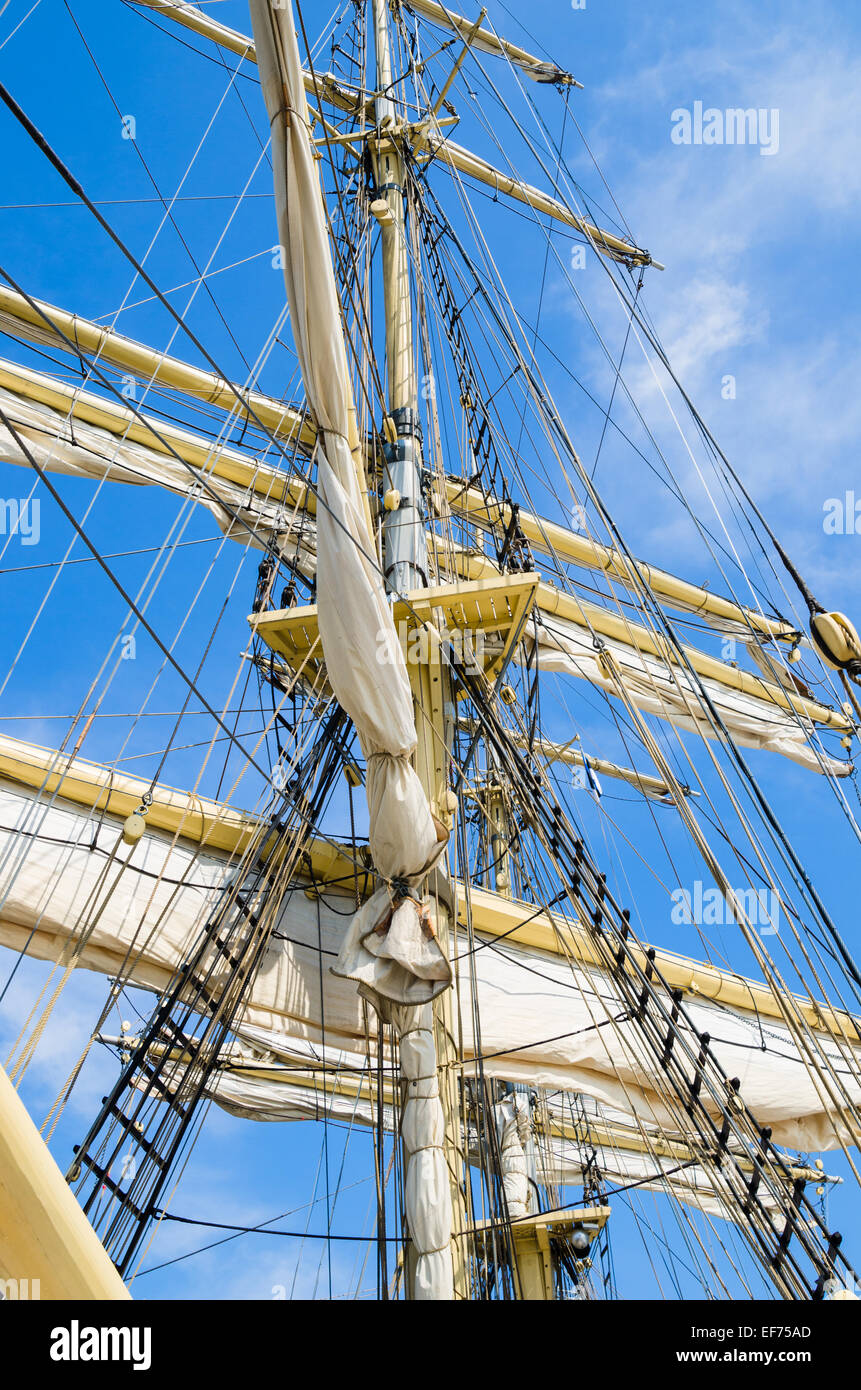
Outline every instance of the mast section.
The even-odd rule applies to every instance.
[[[400,595],[428,587],[427,562],[428,549],[422,502],[423,459],[415,361],[409,254],[406,233],[406,171],[394,98],[388,0],[373,0],[377,94],[375,108],[377,131],[370,144],[378,195],[371,207],[381,231],[389,418],[384,422],[384,567],[388,592]],[[414,699],[417,743],[415,767],[434,815],[450,830],[452,823],[448,771],[453,726],[447,710],[452,700],[448,675],[432,633],[425,661],[408,656],[407,666]],[[451,993],[447,990],[433,1005],[440,1096],[445,1122],[445,1147],[452,1203],[451,1245],[454,1298],[470,1298],[466,1240],[465,1159]],[[451,915],[444,897],[436,895],[437,937],[442,950],[451,958]],[[408,1293],[412,1294],[411,1270],[408,1266]]]
[[[418,410],[418,388],[415,368],[409,258],[406,237],[406,169],[398,134],[398,123],[393,95],[393,77],[387,0],[373,0],[377,94],[375,105],[377,134],[371,145],[378,195],[371,208],[381,227],[389,417],[385,425],[384,490],[387,500],[384,522],[385,570],[389,589],[400,594],[427,586],[427,548],[422,511],[422,444]]]

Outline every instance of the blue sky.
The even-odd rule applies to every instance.
[[[689,393],[823,603],[859,616],[858,534],[826,535],[823,506],[861,486],[857,461],[860,405],[856,249],[861,180],[861,15],[848,5],[643,3],[545,0],[530,6],[525,30],[504,5],[490,0],[489,16],[501,33],[553,57],[585,84],[570,107],[636,239],[667,267],[648,275],[643,300]],[[183,187],[175,222],[159,234],[146,266],[185,311],[196,273],[182,242],[210,269],[218,310],[202,290],[192,297],[187,319],[226,371],[243,381],[283,304],[283,284],[270,252],[276,237],[258,88],[240,71],[194,53],[123,4],[70,0],[101,77],[60,0],[0,0],[0,41],[5,81],[139,257],[146,252],[163,216],[141,157],[163,193]],[[124,303],[119,328],[162,349],[174,328],[109,243],[3,110],[4,194],[0,217],[0,261],[32,295],[108,322]],[[184,1214],[248,1224],[289,1212],[278,1226],[301,1230],[324,1143],[320,1127],[246,1126],[213,1109],[174,1206]],[[2,695],[0,730],[55,746],[65,727],[49,715],[74,710],[126,614],[121,601],[86,563],[66,568]],[[595,316],[615,358],[627,324],[594,260],[566,276],[524,219],[483,201],[485,227],[516,305],[531,322],[541,302],[541,336],[602,403],[613,380],[573,290]],[[217,634],[200,679],[213,704],[226,695],[242,645],[258,559],[219,541],[206,517],[194,514],[150,612],[162,637],[172,639],[201,583],[178,649],[195,668],[217,620]],[[266,1298],[280,1288],[326,1295],[330,1268],[324,1243],[251,1236],[140,1279],[138,1296]],[[763,754],[753,762],[849,940],[856,945],[851,840],[822,782]],[[630,545],[652,562],[699,580],[714,578],[691,529],[633,452],[610,437],[602,448],[596,478]],[[53,570],[30,567],[59,560],[73,537],[47,496],[39,493],[43,526],[38,547],[0,537],[0,626],[6,671],[46,593]],[[176,498],[109,485],[95,500],[88,522],[95,542],[107,553],[157,546],[181,510]],[[756,147],[678,146],[671,141],[672,113],[697,103],[716,108],[751,107],[779,111],[780,149],[765,158]],[[41,1118],[104,996],[101,980],[75,979],[25,1084],[26,1100]],[[692,498],[703,500],[687,456],[642,357],[629,345],[624,376]],[[334,1227],[352,1234],[371,1230],[370,1143],[354,1134],[346,1149]],[[98,720],[83,752],[143,773],[168,724],[153,720],[121,750],[116,721]],[[564,371],[549,361],[548,379],[584,460],[595,460],[602,418]],[[114,1072],[111,1058],[89,1064],[52,1145],[62,1164]],[[653,1292],[646,1251],[621,1211],[615,1261],[627,1296]],[[136,708],[160,663],[143,638],[137,661],[120,670],[107,707],[117,714]],[[649,881],[634,874],[630,886],[647,921],[649,939],[698,955],[702,943],[674,935]],[[611,199],[568,118],[565,155],[591,200],[613,217]],[[19,974],[0,1037],[12,1041],[42,971],[28,963]],[[260,385],[279,394],[295,390],[295,361],[287,336],[268,361]],[[144,1268],[205,1243],[205,1233],[167,1226],[157,1236]],[[331,1255],[332,1289],[341,1294],[355,1282],[357,1247],[336,1242]],[[491,138],[463,93],[464,126],[457,138],[498,160]],[[177,786],[195,778],[201,754],[192,746],[171,756],[164,777]],[[616,753],[611,732],[583,706],[582,727],[596,752]],[[206,8],[242,32],[250,28],[244,0],[223,0]],[[176,710],[183,686],[168,673],[160,676],[151,708]],[[533,183],[547,182],[521,140],[506,135],[506,148]],[[327,1139],[330,1188],[337,1186],[346,1134],[333,1126]],[[117,571],[132,590],[144,579],[151,555],[117,560]],[[644,810],[621,799],[616,809],[622,831],[644,833]],[[60,490],[79,515],[94,497],[91,485],[63,480]],[[562,130],[563,108],[554,91],[537,93],[553,135]],[[0,497],[24,495],[21,471],[0,466]],[[833,1200],[844,1230],[857,1223],[858,1204],[842,1192]],[[325,1230],[325,1178],[319,1177],[310,1230]],[[304,9],[310,32],[329,16],[330,7],[309,0]],[[249,778],[235,800],[253,805],[259,789]],[[121,116],[135,118],[135,141],[124,139]],[[177,338],[172,351],[195,361],[194,348]],[[678,826],[661,825],[683,859]],[[557,253],[567,269],[571,243],[556,238]],[[34,362],[6,339],[0,352]],[[736,379],[733,400],[721,394],[726,377]],[[216,792],[220,764],[201,789]]]

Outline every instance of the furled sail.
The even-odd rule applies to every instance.
[[[148,427],[129,413],[123,435],[0,387],[0,405],[39,464],[48,471],[139,486],[157,485],[207,508],[226,537],[257,548],[273,544],[309,578],[317,568],[317,520],[300,506],[298,480],[292,491],[281,473],[222,445],[216,445],[151,420],[154,441],[158,433],[174,446],[174,453],[140,442]],[[853,766],[810,744],[816,721],[827,722],[842,732],[848,727],[844,717],[793,690],[784,696],[773,680],[767,685],[751,677],[757,689],[728,689],[723,681],[700,676],[732,737],[742,746],[777,752],[811,770],[846,777]],[[631,699],[641,709],[688,730],[716,737],[688,675],[636,647],[607,635],[601,638],[617,657]],[[613,694],[618,693],[594,645],[594,623],[620,622],[609,612],[603,619],[597,606],[567,602],[566,615],[546,614],[539,629],[538,658],[540,668],[586,679]],[[19,441],[0,425],[0,461],[30,466]],[[110,402],[65,388],[71,401],[89,406],[93,417],[109,410]],[[343,612],[343,595],[351,589],[340,590],[336,612]],[[769,688],[783,700],[784,709],[768,696]],[[642,629],[629,623],[624,629],[632,635]],[[376,650],[376,634],[385,628],[374,626],[372,650]],[[719,673],[729,677],[730,671],[711,661]],[[558,593],[549,584],[543,587],[551,597]],[[54,392],[63,386],[44,379]],[[743,684],[743,672],[732,678]]]
[[[817,735],[807,700],[771,684],[772,698],[765,699],[742,688],[732,690],[725,683],[698,672],[696,686],[689,672],[676,663],[671,666],[637,642],[637,636],[650,637],[639,625],[619,623],[631,633],[629,642],[604,634],[596,646],[594,625],[585,616],[579,623],[562,616],[544,614],[538,632],[538,661],[540,668],[588,680],[616,696],[620,688],[601,652],[610,651],[622,673],[625,692],[637,708],[712,740],[719,735],[706,712],[697,687],[700,683],[730,735],[739,746],[776,752],[808,769],[840,777],[850,775],[854,764],[832,756],[810,739]],[[843,715],[819,709],[843,731]],[[752,676],[746,683],[758,686],[768,696],[768,687]],[[781,709],[775,698],[780,698],[785,707]]]
[[[0,943],[42,959],[57,960],[72,937],[93,925],[75,963],[111,975],[127,972],[139,984],[161,991],[199,933],[215,900],[229,885],[235,855],[225,846],[242,842],[234,811],[223,822],[191,799],[180,835],[150,828],[107,887],[102,879],[105,862],[116,847],[125,810],[105,812],[112,774],[104,768],[86,806],[47,790],[40,796],[7,775],[0,785]],[[634,1023],[622,1017],[612,980],[578,948],[572,924],[556,918],[538,934],[534,906],[498,900],[505,917],[498,935],[482,927],[485,895],[473,893],[473,920],[482,949],[460,955],[460,990],[477,992],[483,1072],[499,1079],[582,1094],[671,1133],[678,1123],[662,1097],[662,1078]],[[724,993],[720,973],[676,957],[657,962],[671,982],[691,981],[685,1004],[696,1030],[711,1033],[713,1049],[728,1075],[740,1077],[743,1098],[779,1144],[815,1152],[858,1141],[847,1122],[828,1104],[767,988],[731,975]],[[319,963],[319,942],[327,959],[336,960],[354,899],[324,885],[297,879],[284,900],[277,929],[248,998],[239,1026],[243,1039],[279,1059],[313,1043],[350,1053],[364,1049],[365,1027],[353,982],[331,975],[325,980],[325,1039]],[[858,1036],[852,1019],[842,1015],[828,1027],[815,1024],[817,1045],[838,1073],[854,1104],[861,1102],[861,1046],[836,1042],[834,1032]],[[462,1011],[463,1049],[467,1063],[477,1055],[469,1008]],[[93,766],[78,761],[69,770],[69,787],[82,799],[84,779]],[[4,738],[2,767],[22,760],[30,746]],[[529,921],[524,937],[550,944],[561,933],[559,951],[518,941],[510,922]],[[176,793],[169,824],[181,824],[181,794]],[[801,1002],[808,1018],[816,1020],[817,1008]],[[220,827],[223,849],[212,846]]]
[[[253,487],[254,471],[247,458],[213,443],[209,459],[200,466],[188,466],[175,455],[69,417],[47,405],[25,399],[0,387],[0,406],[20,439],[0,423],[0,461],[30,467],[27,450],[44,470],[72,476],[142,486],[158,486],[207,508],[224,536],[255,548],[276,547],[304,573],[313,574],[316,562],[314,521],[276,497],[267,497]],[[233,480],[244,471],[249,478],[248,484]],[[161,422],[152,421],[153,431],[162,431]]]
[[[521,1093],[511,1091],[493,1106],[493,1114],[496,1125],[504,1196],[509,1217],[515,1219],[526,1215],[530,1207],[529,1171],[526,1150],[530,1136],[530,1107],[528,1099]]]
[[[263,95],[271,122],[277,220],[285,255],[284,274],[293,332],[309,405],[318,425],[317,599],[320,633],[332,690],[355,724],[366,758],[371,853],[383,885],[353,919],[338,960],[338,967],[398,1029],[402,1070],[410,1083],[402,1123],[410,1156],[405,1183],[408,1221],[417,1252],[416,1295],[424,1299],[452,1297],[449,1182],[443,1146],[444,1124],[439,1094],[430,1001],[451,983],[450,968],[431,927],[429,905],[420,895],[421,884],[443,854],[448,834],[434,818],[410,758],[417,746],[410,685],[376,556],[364,481],[364,470],[320,183],[314,161],[304,83],[291,4],[275,6],[268,0],[251,0],[251,14]]]
[[[0,329],[10,336],[71,353],[78,360],[83,353],[90,354],[100,364],[118,367],[149,385],[174,390],[222,410],[256,422],[286,442],[296,440],[305,449],[314,447],[315,431],[302,410],[247,386],[239,387],[208,369],[195,366],[166,352],[155,349],[116,330],[54,305],[0,284]],[[44,389],[51,380],[44,375],[6,363],[0,364],[0,383],[18,391],[29,382]],[[77,414],[79,391],[69,401],[70,410]]]
[[[543,1185],[579,1185],[599,1178],[607,1187],[662,1192],[713,1217],[738,1221],[738,1212],[727,1205],[714,1182],[709,1166],[685,1142],[670,1143],[657,1129],[625,1123],[625,1117],[582,1095],[577,1102],[587,1121],[574,1126],[568,1114],[569,1092],[543,1093],[541,1124],[529,1119],[525,1097],[519,1091],[496,1106],[504,1182],[507,1139],[510,1216],[526,1214],[512,1209],[512,1203],[522,1203],[526,1174],[526,1139],[531,1136],[535,1181]],[[317,1047],[298,1050],[292,1061],[276,1061],[264,1051],[243,1041],[227,1055],[207,1086],[207,1094],[222,1108],[239,1119],[278,1123],[328,1120],[371,1129],[377,1125],[380,1111],[375,1081],[369,1075],[369,1060],[358,1053],[331,1053]],[[384,1091],[382,1103],[383,1126],[388,1133],[396,1133],[397,1122],[390,1089]],[[477,1136],[470,1130],[465,1142],[472,1164],[481,1165],[481,1154]],[[803,1167],[792,1170],[812,1182],[835,1181],[816,1169]],[[776,1205],[766,1192],[762,1198],[771,1210]],[[128,1037],[115,1039],[117,1046],[128,1046]]]
[[[4,410],[42,468],[137,485],[159,485],[206,505],[226,535],[244,544],[277,546],[309,579],[316,569],[316,500],[303,481],[220,442],[216,443],[19,365],[0,362],[0,398]],[[638,560],[635,569],[670,608],[700,613],[720,631],[744,641],[766,678],[765,682],[689,648],[689,655],[731,733],[741,745],[779,752],[813,770],[846,776],[852,764],[826,755],[807,741],[814,724],[825,724],[845,735],[851,727],[843,714],[814,701],[757,639],[797,637],[788,625]],[[712,724],[696,711],[697,696],[668,676],[664,662],[650,660],[647,630],[591,603],[580,603],[547,583],[539,591],[539,604],[549,615],[538,646],[541,666],[606,684],[593,644],[593,629],[612,646],[614,633],[628,639],[617,652],[622,670],[631,672],[630,695],[640,708],[710,737]],[[238,408],[234,389],[215,376],[51,305],[30,302],[13,291],[0,289],[0,322],[37,341],[58,342],[48,322],[114,364],[147,375],[227,410]],[[618,551],[521,509],[518,520],[531,544],[561,560],[601,571],[628,588],[635,586],[629,565]],[[248,406],[279,437],[313,447],[313,429],[300,411],[259,393],[251,393]],[[508,524],[506,508],[451,478],[445,487],[451,509],[481,526]],[[0,430],[0,454],[6,462],[27,464],[20,445],[5,429]],[[464,553],[463,563],[471,575],[478,563],[487,571],[490,561]]]

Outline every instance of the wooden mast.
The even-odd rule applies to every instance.
[[[370,143],[379,195],[371,208],[381,230],[389,416],[385,422],[384,485],[384,566],[388,587],[397,595],[428,588],[427,565],[428,544],[422,500],[422,443],[415,364],[409,258],[406,234],[406,172],[392,92],[394,84],[389,27],[389,0],[373,0],[376,64],[376,132]],[[417,742],[415,765],[434,814],[450,828],[455,807],[449,803],[448,771],[453,727],[446,711],[453,707],[450,679],[433,638],[418,661],[408,652],[408,667],[415,705]],[[446,991],[433,1004],[440,1095],[445,1121],[445,1145],[452,1201],[452,1257],[454,1297],[462,1300],[470,1297],[464,1140],[465,1120],[457,1085],[458,1052],[454,1035],[451,991]],[[537,1216],[512,1228],[516,1296],[526,1300],[552,1300],[556,1290],[547,1223]],[[442,949],[451,957],[452,924],[445,902],[437,900],[437,936]],[[508,838],[501,796],[494,807],[498,841]],[[557,1234],[568,1234],[575,1223],[570,1213],[563,1213]],[[407,1264],[408,1294],[412,1268]]]
[[[384,564],[389,590],[401,594],[427,588],[427,543],[422,504],[422,448],[415,363],[409,261],[406,234],[406,170],[397,130],[387,0],[372,0],[377,72],[376,131],[370,142],[379,196],[371,208],[381,228],[389,415],[385,423],[385,461]],[[407,660],[416,717],[417,748],[414,763],[434,815],[450,829],[453,820],[447,776],[452,728],[447,726],[446,707],[450,702],[449,681],[435,641],[431,640],[426,661]],[[447,991],[433,1004],[441,1103],[445,1119],[445,1144],[452,1200],[452,1258],[455,1299],[469,1298],[464,1180],[465,1160],[456,1067],[457,1049],[454,1036],[451,991]],[[450,956],[452,928],[448,905],[440,898],[437,905],[437,934],[442,949]]]

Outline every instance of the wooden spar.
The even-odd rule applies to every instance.
[[[539,738],[532,741],[513,733],[509,733],[511,740],[515,747],[523,751],[532,751],[540,758],[547,762],[559,762],[567,765],[590,769],[600,776],[604,776],[623,781],[650,796],[666,798],[670,795],[670,789],[666,782],[657,777],[624,767],[604,759],[585,755],[570,743],[560,744]],[[471,720],[462,718],[458,721],[460,727],[471,733],[476,730]],[[699,795],[688,790],[688,794]]]
[[[695,1147],[683,1139],[667,1138],[664,1134],[652,1133],[614,1122],[589,1118],[587,1143],[624,1152],[641,1154],[654,1158],[666,1158],[683,1164],[701,1160],[706,1156],[697,1153]],[[584,1142],[582,1128],[551,1114],[550,1122],[544,1130],[552,1136],[580,1143]],[[838,1182],[842,1179],[826,1175],[823,1171],[804,1165],[793,1165],[788,1168],[787,1179],[793,1181],[800,1178],[807,1182]],[[740,1154],[737,1159],[738,1166],[745,1172],[753,1172],[754,1164],[746,1155]]]
[[[548,910],[534,917],[535,905],[508,899],[480,888],[470,887],[470,902],[474,931],[491,938],[500,937],[556,955],[569,956],[586,966],[602,966],[602,960],[588,931],[570,920]],[[785,1016],[771,989],[766,985],[731,972],[658,948],[653,962],[671,989],[680,989],[687,994],[713,1000],[734,1009],[782,1020]],[[842,1038],[855,1030],[850,1014],[792,996],[810,1025]],[[638,962],[643,969],[646,963],[646,950],[644,946],[636,952]]]
[[[472,25],[464,24],[462,36],[464,42],[462,49],[442,88],[437,95],[430,114],[436,119],[446,100],[447,95],[460,71],[473,43],[482,36],[481,25],[487,13],[486,8],[482,8],[478,18]]]
[[[591,223],[554,197],[512,175],[499,170],[479,156],[430,130],[425,134],[426,150],[418,155],[420,164],[436,159],[441,165],[472,178],[493,189],[495,194],[503,194],[583,234],[595,250],[615,260],[634,265],[651,266],[658,270],[664,270],[663,264],[653,259],[649,252],[633,245]]]
[[[0,1067],[0,1282],[6,1286],[6,1296],[57,1300],[76,1299],[121,1301],[132,1297],[73,1194],[5,1071]],[[32,1289],[38,1280],[38,1292]]]
[[[553,80],[565,85],[582,88],[583,84],[578,82],[570,75],[555,65],[536,57],[517,45],[500,37],[484,27],[475,28],[474,23],[434,0],[409,0],[409,8],[436,24],[447,28],[462,38],[469,36],[470,43],[474,43],[484,51],[507,58],[525,69],[545,70],[551,67],[554,71]]]
[[[52,796],[56,791],[62,799],[124,819],[138,809],[148,785],[143,780],[81,758],[75,758],[0,734],[0,777]],[[188,792],[160,786],[157,798],[147,814],[147,825],[229,854],[240,855],[253,839],[261,823],[250,814]]]
[[[373,0],[373,24],[378,96],[375,105],[375,133],[368,142],[379,195],[370,208],[380,223],[385,324],[388,400],[386,486],[398,495],[399,506],[384,513],[384,563],[388,587],[397,595],[427,584],[427,541],[421,499],[422,446],[418,420],[418,385],[415,363],[410,267],[406,239],[406,171],[400,139],[393,132],[397,126],[393,96],[395,85],[391,54],[388,0]],[[456,1070],[457,1052],[451,991],[447,989],[433,1001],[433,1026],[440,1102],[444,1124],[443,1140],[451,1199],[450,1245],[453,1295],[462,1301],[471,1297],[466,1236],[467,1221],[464,1185],[466,1167]],[[415,768],[432,811],[450,833],[453,817],[448,781],[450,734],[444,710],[450,695],[447,673],[439,662],[426,661],[408,664],[416,715]],[[443,896],[436,901],[436,936],[442,950],[450,959],[453,949],[451,913]],[[415,1297],[415,1252],[411,1249],[407,1262],[407,1288]]]
[[[179,24],[213,41],[237,55],[256,61],[253,39],[215,20],[185,0],[135,0],[135,3],[163,13]],[[571,75],[531,54],[519,46],[499,37],[488,29],[479,28],[474,37],[483,50],[507,57],[524,68],[545,69],[553,67],[558,76],[553,78],[566,85],[582,87]],[[417,0],[411,7],[435,23],[446,26],[462,37],[464,32],[472,29],[472,22],[431,0]]]
[[[150,790],[149,782],[82,758],[67,759],[52,750],[6,736],[0,736],[0,778],[36,792],[44,786],[47,793],[122,820],[140,804],[143,793]],[[490,939],[500,937],[559,956],[572,957],[583,965],[600,965],[590,934],[573,921],[547,909],[536,914],[535,906],[470,885],[469,896],[474,931]],[[164,831],[229,854],[241,854],[260,825],[258,819],[227,804],[201,798],[187,792],[157,785],[146,818],[148,830]],[[784,1012],[768,985],[660,948],[653,962],[670,986],[728,1007],[774,1019],[784,1019]],[[311,840],[307,851],[315,882],[354,886],[354,858],[352,849],[327,840]],[[843,1037],[856,1031],[851,1014],[793,995],[794,1004],[810,1026]],[[454,883],[459,903],[465,903],[465,889]]]
[[[683,668],[682,659],[666,638],[646,627],[597,604],[579,599],[553,585],[542,582],[537,586],[535,603],[538,610],[551,616],[556,616],[583,629],[623,643],[637,652],[657,658],[671,668]],[[843,733],[850,733],[855,727],[849,717],[841,711],[830,708],[811,698],[786,690],[776,683],[767,681],[684,644],[682,648],[685,658],[697,674],[721,685]],[[482,553],[460,550],[448,557],[459,573],[473,581],[499,572],[491,560]],[[268,614],[259,619],[261,626],[274,619],[274,615]]]
[[[241,57],[247,57],[256,64],[255,46],[252,38],[213,19],[205,12],[182,0],[135,0],[136,4],[156,11],[182,26],[202,36],[210,39],[221,47]]]
[[[215,446],[207,439],[156,420],[148,427],[132,411],[108,399],[61,383],[48,375],[0,359],[0,385],[28,399],[35,400],[165,453],[170,452],[156,436],[156,429],[186,461],[243,485],[271,501],[287,497],[300,508],[314,512],[317,500],[300,478],[292,479],[268,465],[255,463],[229,446]],[[102,360],[150,379],[157,370],[159,382],[229,411],[236,405],[235,396],[214,376],[53,306],[41,305],[50,318],[82,345],[92,343]],[[656,594],[682,609],[746,626],[763,639],[793,640],[798,634],[788,623],[771,618],[638,559],[633,563]],[[534,550],[606,574],[631,590],[637,587],[621,552],[531,513],[519,509],[518,522]],[[262,422],[284,441],[293,441],[299,428],[301,445],[312,448],[317,432],[298,410],[259,393],[251,393],[251,403]],[[482,526],[507,526],[511,511],[501,503],[491,503],[479,492],[450,477],[445,484],[450,509]],[[0,311],[26,339],[34,317],[25,298],[0,287]]]
[[[58,334],[52,334],[45,317],[85,351],[97,354],[101,360],[230,412],[239,409],[234,389],[214,374],[156,350],[59,307],[39,301],[35,310],[25,297],[6,287],[0,287],[0,319],[22,338],[64,346]],[[788,623],[768,617],[639,559],[633,563],[654,592],[688,611],[742,624],[761,637],[792,641],[798,634]],[[67,410],[72,400],[85,403],[74,411],[78,417],[159,448],[151,433],[137,433],[133,413],[95,396],[57,383],[50,376],[0,361],[0,383],[19,394]],[[637,587],[624,556],[618,550],[530,512],[518,510],[518,523],[533,549],[606,574],[632,590]],[[317,430],[301,411],[260,392],[242,392],[262,423],[280,439],[299,442],[304,448],[313,448]],[[450,477],[446,481],[446,500],[451,509],[482,527],[508,527],[511,508],[500,502],[490,502],[480,491]],[[277,498],[278,471],[265,465],[247,466],[246,484],[265,497]],[[298,478],[290,494],[302,506],[314,510],[315,500]],[[182,447],[196,436],[177,431],[177,451],[188,458]],[[200,437],[196,457],[209,457],[213,446]],[[103,412],[99,418],[84,412],[87,405]],[[169,438],[172,428],[159,422],[158,429]]]
[[[209,371],[195,367],[175,357],[157,351],[110,328],[106,328],[56,306],[36,300],[31,304],[26,297],[7,287],[0,285],[0,322],[32,341],[50,343],[72,352],[63,342],[63,336],[81,350],[115,366],[124,368],[143,380],[175,390],[244,418],[258,417],[262,425],[286,441],[297,439],[306,447],[313,448],[316,438],[316,427],[303,413],[260,392],[236,387]],[[240,397],[247,402],[248,408],[240,404]]]
[[[173,451],[194,467],[230,481],[272,501],[288,501],[296,507],[314,510],[315,500],[303,481],[256,462],[234,450],[155,419],[143,419],[111,400],[81,390],[11,362],[0,360],[0,387],[168,455]],[[686,646],[685,653],[697,673],[728,687],[841,732],[850,732],[853,726],[845,714]],[[547,583],[538,588],[538,608],[678,666],[679,662],[665,640],[642,626],[595,604],[579,600]],[[642,566],[657,593],[688,608],[701,598],[698,610],[738,622],[758,622],[760,632],[769,620],[662,571]],[[558,528],[562,535],[555,538],[577,561],[607,570],[624,583],[623,574],[616,575],[617,553],[588,540],[580,550],[582,538]],[[454,557],[459,571],[472,578],[494,570],[491,560],[464,550]],[[519,518],[539,534],[552,524],[522,512]],[[785,636],[787,628],[774,624]]]
[[[408,129],[415,131],[424,147],[424,159],[438,158],[443,168],[465,174],[506,195],[581,232],[597,251],[619,261],[663,269],[648,253],[603,230],[577,214],[557,199],[499,170],[464,148],[450,143],[434,131],[432,124],[419,123]],[[227,27],[181,0],[134,0],[138,4],[157,11],[239,56],[256,63],[255,47],[251,38]],[[360,96],[339,84],[331,74],[306,74],[304,78],[306,90],[316,101],[321,96],[336,108],[355,114],[362,105]]]
[[[238,407],[233,387],[210,372],[199,369],[53,305],[38,301],[34,310],[24,296],[0,286],[0,313],[23,338],[44,339],[63,345],[59,335],[51,335],[45,316],[70,340],[109,363],[231,412]],[[690,611],[748,625],[759,635],[789,640],[797,634],[789,624],[767,617],[638,559],[635,564],[653,590]],[[533,548],[562,560],[605,572],[631,589],[634,585],[624,557],[619,551],[544,518],[519,509],[517,521]],[[298,439],[306,448],[314,445],[317,430],[299,411],[259,392],[243,393],[264,425],[284,440]],[[479,491],[450,478],[446,482],[446,499],[452,510],[485,527],[507,527],[511,509],[502,503],[491,502]],[[70,388],[55,385],[51,377],[6,363],[10,389],[61,407],[79,395]],[[254,490],[273,497],[270,480],[277,471],[262,467]],[[119,421],[134,420],[133,413],[120,410],[114,417]],[[110,428],[110,424],[79,412],[80,416]],[[143,441],[158,447],[148,435]]]
[[[799,634],[788,623],[766,616],[638,559],[630,563],[617,548],[603,545],[592,538],[518,508],[517,520],[523,533],[534,550],[586,568],[601,571],[632,590],[638,587],[630,572],[631,563],[655,593],[682,609],[749,626],[760,637],[792,640]],[[484,527],[496,526],[504,531],[511,520],[511,509],[506,504],[490,501],[478,490],[448,479],[446,483],[447,501],[452,510]]]
[[[232,482],[270,501],[311,508],[313,497],[308,498],[306,486],[302,480],[255,462],[253,458],[207,438],[178,428],[161,420],[136,413],[112,400],[58,381],[54,378],[0,359],[0,386],[29,401],[39,402],[67,417],[101,428],[116,436],[141,444],[155,452],[171,458],[175,455],[203,473]]]
[[[682,668],[682,661],[665,637],[595,604],[580,600],[550,585],[540,584],[536,604],[544,614],[554,615],[633,647],[637,651],[657,658],[671,667]],[[799,714],[827,727],[843,732],[850,732],[853,728],[852,721],[841,711],[831,709],[810,698],[786,690],[782,687],[723,662],[685,644],[682,649],[687,659],[698,675],[792,713]]]
[[[246,1056],[228,1051],[220,1054],[219,1072],[254,1081],[288,1085],[327,1096],[374,1104],[380,1089],[385,1106],[394,1105],[395,1091],[390,1080],[384,1078],[381,1087],[378,1078],[344,1070],[308,1069],[303,1061],[252,1061]],[[610,1120],[589,1118],[587,1139],[581,1127],[551,1112],[548,1123],[542,1119],[540,1113],[535,1125],[539,1132],[588,1147],[592,1145],[659,1159],[664,1158],[687,1164],[700,1162],[703,1157],[692,1144],[681,1137],[669,1138],[663,1133]],[[788,1168],[787,1178],[791,1181],[800,1178],[807,1182],[838,1184],[843,1179],[810,1166],[795,1164]],[[173,1061],[188,1055],[179,1048],[159,1046],[151,1049],[153,1055],[160,1056],[167,1052]],[[745,1154],[738,1154],[738,1165],[743,1171],[752,1172],[755,1165]],[[127,1044],[128,1038],[103,1040]],[[463,1069],[469,1069],[474,1064],[466,1058]],[[356,1115],[356,1123],[363,1122]]]

